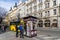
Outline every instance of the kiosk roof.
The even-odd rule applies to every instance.
[[[23,19],[34,18],[32,19],[37,19],[37,17],[32,16],[28,16],[23,18]]]

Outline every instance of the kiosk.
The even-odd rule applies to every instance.
[[[36,22],[37,22],[37,18],[32,16],[26,16],[28,17],[24,17],[23,19],[25,22],[24,26],[25,24],[24,29],[25,27],[25,33],[24,34],[28,37],[33,37],[37,36],[37,31],[36,27],[37,29]]]

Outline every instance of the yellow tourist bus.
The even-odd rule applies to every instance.
[[[12,31],[16,31],[16,23],[18,22],[10,22],[10,30]],[[19,26],[18,24],[17,26]],[[19,29],[18,31],[20,31]]]

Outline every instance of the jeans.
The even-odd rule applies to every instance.
[[[18,37],[18,31],[16,31],[16,37]]]
[[[24,32],[22,31],[20,31],[20,38],[24,38]]]

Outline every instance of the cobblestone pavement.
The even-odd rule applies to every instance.
[[[15,36],[15,32],[9,31],[11,32],[5,32],[7,33],[0,34],[0,40],[60,40],[59,38],[54,36],[42,35],[38,34],[36,37],[30,38],[26,37],[22,38],[18,37],[17,39]]]

